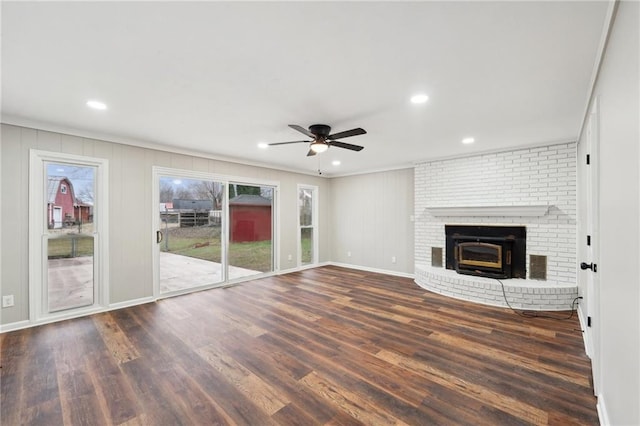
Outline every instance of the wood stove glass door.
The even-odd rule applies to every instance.
[[[468,266],[488,267],[498,269],[502,269],[502,246],[496,244],[477,242],[466,242],[458,244],[458,261],[459,265]]]

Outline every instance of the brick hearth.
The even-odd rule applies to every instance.
[[[531,310],[562,311],[571,309],[573,301],[578,296],[576,285],[560,285],[543,281],[520,279],[501,280],[505,287],[505,293],[503,294],[500,282],[495,279],[458,274],[452,270],[421,265],[416,265],[415,280],[421,287],[436,293],[460,299],[496,306],[509,307],[505,301],[505,295],[512,308],[517,309]]]

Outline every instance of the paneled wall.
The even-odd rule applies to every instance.
[[[413,223],[411,219],[413,212],[413,169],[404,169],[331,179],[330,214],[331,256],[333,261],[358,266],[413,274]]]
[[[297,260],[297,184],[317,185],[320,189],[319,227],[321,234],[319,252],[319,261],[329,261],[329,241],[325,236],[328,228],[329,184],[327,180],[319,177],[239,164],[139,147],[2,124],[1,161],[1,251],[1,289],[3,295],[14,294],[15,306],[1,310],[0,324],[7,324],[28,319],[28,290],[29,162],[29,150],[34,149],[109,159],[109,218],[110,304],[129,301],[152,296],[152,252],[153,236],[151,227],[152,215],[152,166],[161,166],[255,179],[280,182],[280,269],[284,270],[296,267],[295,261],[287,261],[289,253]]]

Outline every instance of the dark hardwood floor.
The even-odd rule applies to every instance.
[[[333,267],[324,267],[250,282],[234,287],[199,292],[158,302],[0,335],[1,343],[1,425],[85,425],[125,424],[129,425],[230,424],[253,425],[357,425],[443,425],[598,424],[589,360],[585,355],[578,321],[520,317],[508,310],[477,305],[444,297],[422,290],[409,279]]]

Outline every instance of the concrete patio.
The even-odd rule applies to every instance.
[[[93,257],[77,257],[73,258],[50,259],[48,263],[49,305],[49,313],[93,304]],[[222,282],[222,267],[220,263],[169,253],[160,252],[160,294],[193,288]],[[229,281],[248,276],[257,275],[263,272],[233,266],[229,266]]]

